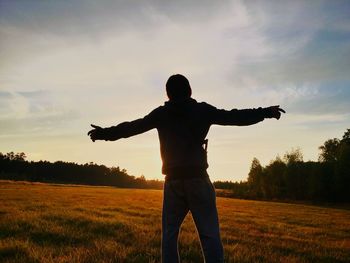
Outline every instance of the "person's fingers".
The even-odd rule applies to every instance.
[[[274,105],[276,106],[272,106],[270,107],[276,110],[280,111],[284,113],[286,113],[285,110],[284,111],[281,107],[280,109],[280,105]]]
[[[91,130],[87,133],[89,137],[90,136],[92,138],[95,136],[96,130],[101,129],[102,129],[102,127],[92,124],[90,124],[94,129]],[[94,139],[93,140],[94,142]]]
[[[274,114],[274,118],[278,120],[280,119],[281,115],[282,114],[278,111],[277,110]]]
[[[93,133],[90,134],[90,139],[94,142],[96,139],[96,135]]]
[[[281,118],[281,111],[282,113],[286,113],[281,107],[280,109],[280,105],[275,105],[273,106],[267,107],[268,110],[269,108],[270,113],[272,118],[274,118],[278,120]]]
[[[93,124],[91,124],[92,127],[96,129],[103,129],[101,127]]]
[[[96,133],[96,129],[92,129],[94,130],[90,130],[88,133],[89,137],[90,136]]]

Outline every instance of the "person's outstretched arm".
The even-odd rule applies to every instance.
[[[225,110],[218,109],[210,105],[209,113],[209,117],[211,124],[224,125],[230,125],[245,126],[255,124],[262,121],[266,118],[273,118],[278,119],[281,117],[281,113],[285,113],[284,109],[281,109],[279,105],[275,106],[271,106],[266,108],[248,109],[234,109],[229,111]]]
[[[128,122],[124,122],[112,127],[104,128],[91,124],[94,129],[90,130],[88,134],[93,142],[96,140],[100,140],[113,141],[123,138],[127,138],[135,135],[143,133],[157,127],[157,123],[158,117],[157,109],[149,114],[143,118]]]

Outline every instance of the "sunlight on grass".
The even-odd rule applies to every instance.
[[[105,187],[71,186],[1,181],[0,186],[0,262],[160,262],[162,191],[150,190],[121,189]],[[231,262],[350,262],[350,210],[345,210],[303,205],[219,198],[217,200],[226,261]],[[182,262],[202,262],[201,250],[194,225],[189,215],[182,228],[179,245]]]

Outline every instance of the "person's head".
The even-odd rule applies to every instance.
[[[192,93],[192,92],[188,79],[182,75],[178,74],[170,76],[166,83],[166,90],[169,100],[183,100],[191,97]]]

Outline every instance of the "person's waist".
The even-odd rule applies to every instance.
[[[199,178],[204,177],[208,177],[207,168],[203,166],[182,166],[180,167],[175,167],[167,169],[165,180],[169,180],[186,179]]]

